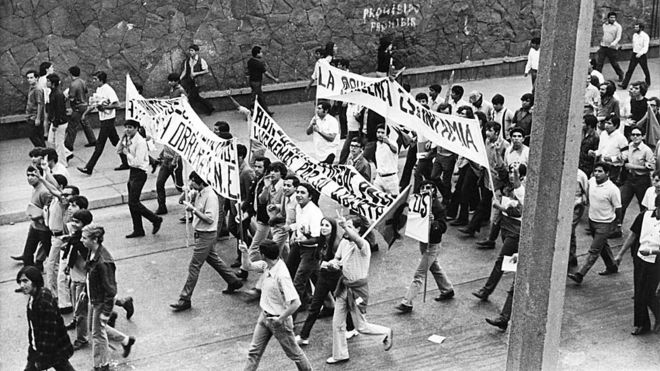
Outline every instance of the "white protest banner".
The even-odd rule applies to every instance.
[[[431,197],[427,194],[422,195],[420,194],[413,194],[408,203],[409,211],[408,211],[405,235],[424,243],[428,243],[430,227],[431,201]]]
[[[395,81],[390,81],[388,77],[380,78],[369,78],[333,67],[323,60],[317,63],[317,99],[332,99],[362,105],[378,113],[387,119],[409,128],[448,150],[488,168],[488,160],[478,120],[444,114],[432,111],[424,107],[419,103]]]
[[[376,188],[357,172],[352,166],[323,164],[313,159],[301,150],[296,145],[264,109],[255,101],[250,132],[250,139],[259,141],[303,181],[309,183],[321,193],[331,198],[343,206],[366,217],[369,221],[374,221],[385,212],[396,197]]]
[[[168,146],[180,155],[217,193],[226,198],[239,201],[240,193],[238,159],[236,147],[236,139],[227,140],[217,137],[201,120],[195,113],[186,98],[164,99],[144,99],[138,93],[127,74],[126,118],[140,122],[149,136],[157,142]]]

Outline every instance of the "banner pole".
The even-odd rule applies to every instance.
[[[429,222],[428,220],[427,239],[427,249],[429,248],[430,242],[431,227],[432,217],[432,207],[433,201],[431,197],[429,197],[429,204],[427,209],[428,211],[428,216]],[[423,302],[425,302],[426,298],[427,289],[428,273],[430,266],[426,268],[425,273],[424,285]]]
[[[189,216],[189,212],[186,210],[184,210],[185,225],[186,247],[187,248],[191,247],[190,246],[189,237],[189,223],[190,225]],[[185,185],[185,180],[184,183],[184,196],[185,199],[189,204],[190,200],[189,191],[189,187]],[[187,161],[183,160],[182,162],[183,166],[183,175],[184,179],[185,179],[187,172],[186,166],[187,162]]]

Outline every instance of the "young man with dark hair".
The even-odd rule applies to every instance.
[[[453,115],[458,115],[458,108],[462,106],[469,106],[469,103],[462,99],[464,94],[464,88],[460,85],[454,85],[451,87],[450,98],[448,102],[451,107],[451,111]]]
[[[194,109],[202,109],[203,113],[210,115],[213,113],[214,109],[211,103],[199,95],[199,82],[195,79],[210,72],[207,62],[199,56],[199,46],[195,44],[191,44],[188,49],[188,55],[183,64],[182,71],[179,78],[181,84],[186,91],[191,105]]]
[[[353,166],[367,181],[371,182],[371,167],[367,161],[364,157],[363,153],[364,149],[364,145],[359,138],[353,138],[349,145],[350,151],[350,155],[348,158],[347,164]]]
[[[108,324],[115,302],[115,298],[117,294],[117,285],[115,275],[116,267],[113,257],[103,244],[105,232],[105,228],[95,222],[82,227],[81,242],[88,251],[86,264],[90,313],[91,319],[93,363],[95,370],[109,371],[110,353],[108,345],[109,340],[120,342],[123,348],[123,358],[127,357],[130,353],[136,339],[132,336],[128,336],[118,331]]]
[[[43,264],[49,254],[51,246],[51,232],[46,225],[44,219],[43,208],[50,203],[52,197],[44,185],[40,183],[36,174],[39,170],[35,167],[31,165],[26,169],[27,182],[33,187],[31,199],[26,211],[31,220],[27,237],[22,255],[16,256],[11,256],[12,259],[23,262],[24,266],[35,265],[35,259],[34,255],[40,243],[41,245],[36,257],[36,265],[39,270],[43,271]]]
[[[624,168],[628,171],[620,187],[622,208],[620,221],[624,221],[627,208],[630,204],[633,198],[636,197],[640,206],[646,191],[651,185],[651,174],[656,165],[652,150],[642,141],[645,139],[643,132],[640,128],[632,127],[630,135],[631,139],[629,145],[626,158],[624,158]],[[621,225],[617,225],[616,231],[621,231]]]
[[[86,111],[86,107],[88,102],[88,92],[85,80],[80,77],[81,72],[79,66],[73,66],[68,69],[73,79],[69,87],[68,99],[71,110],[71,114],[65,140],[65,145],[70,151],[74,151],[74,144],[79,126],[82,126],[87,142],[86,147],[94,147],[96,143],[96,137],[90,125],[85,121],[81,120],[82,114]]]
[[[493,105],[493,121],[499,123],[501,127],[500,134],[504,139],[508,139],[509,135],[509,130],[512,125],[514,114],[513,112],[504,106],[504,97],[500,94],[495,94],[491,100],[491,102]]]
[[[525,78],[529,74],[531,75],[532,91],[534,91],[535,87],[535,83],[539,66],[539,50],[541,41],[541,37],[535,37],[530,40],[530,48],[527,59],[527,62],[524,73]]]
[[[597,65],[596,69],[601,72],[604,66],[605,58],[608,58],[612,67],[621,82],[624,78],[624,74],[617,62],[617,52],[620,47],[619,44],[622,34],[622,26],[617,21],[617,14],[614,12],[609,12],[606,19],[602,27],[603,33],[599,49],[597,53]]]
[[[262,260],[251,261],[248,256],[248,247],[242,242],[238,245],[242,252],[242,268],[262,273],[260,307],[262,311],[256,325],[248,352],[248,359],[244,370],[257,370],[262,356],[271,337],[275,336],[288,358],[295,362],[298,370],[312,370],[312,366],[300,346],[296,343],[293,329],[294,325],[292,315],[299,309],[301,302],[286,266],[279,256],[279,246],[271,240],[263,240],[259,246],[259,250]]]
[[[66,110],[66,99],[60,88],[60,79],[58,75],[54,74],[50,74],[47,78],[47,85],[50,90],[49,102],[46,105],[47,114],[50,125],[50,129],[48,133],[48,142],[57,152],[60,161],[67,166],[71,153],[65,146],[65,137],[68,126],[68,120]]]
[[[631,77],[637,65],[640,65],[645,76],[645,81],[647,85],[651,85],[650,73],[648,68],[647,55],[649,47],[650,39],[649,35],[644,30],[644,24],[640,22],[636,22],[634,25],[634,32],[632,36],[632,51],[629,65],[624,78],[620,85],[621,89],[626,89]]]
[[[30,134],[29,139],[35,147],[44,147],[46,146],[43,135],[44,131],[45,111],[45,98],[43,89],[37,88],[37,83],[38,79],[37,72],[33,70],[30,70],[26,72],[25,76],[29,85],[29,89],[27,95],[26,113],[27,119],[27,123],[30,128]]]
[[[639,122],[646,116],[648,109],[648,100],[645,96],[648,90],[648,85],[642,81],[635,81],[629,86],[630,104],[630,114],[629,118],[631,123],[624,128],[624,135],[629,139],[631,127],[639,126]]]
[[[386,124],[381,124],[377,129],[376,157],[377,171],[376,179],[374,181],[374,186],[385,192],[395,195],[399,194],[398,158],[398,147],[396,141],[387,134],[388,128]]]
[[[625,158],[627,158],[628,146],[628,142],[619,129],[620,123],[619,117],[614,116],[604,121],[604,129],[600,134],[598,146],[597,150],[588,152],[590,156],[594,157],[596,162],[602,162],[609,165],[608,178],[617,185]]]
[[[283,179],[281,203],[277,205],[273,204],[268,205],[269,224],[271,228],[273,241],[280,247],[280,256],[286,263],[289,255],[289,235],[296,222],[296,208],[297,202],[295,198],[295,192],[300,183],[299,179],[294,175],[286,175]]]
[[[432,84],[434,85],[429,86],[429,92],[430,100],[429,102],[427,98],[427,103],[432,111],[437,111],[438,105],[442,103],[444,103],[444,99],[440,96],[442,89],[441,85],[437,84]],[[417,101],[417,96],[416,99]]]
[[[25,371],[47,370],[51,368],[64,371],[73,371],[74,369],[68,360],[73,354],[73,349],[57,305],[57,300],[48,289],[43,287],[44,283],[41,273],[38,269],[32,266],[25,266],[17,274],[16,281],[20,286],[20,291],[29,297],[27,305],[28,335],[28,359]]]
[[[248,83],[251,88],[251,101],[253,102],[256,98],[261,106],[269,115],[273,115],[273,111],[270,111],[266,103],[264,94],[262,89],[263,79],[264,75],[277,83],[280,80],[270,73],[268,66],[263,57],[263,52],[261,46],[254,46],[251,52],[252,56],[247,63],[247,73]]]
[[[249,192],[249,196],[243,204],[243,211],[248,215],[255,218],[256,228],[252,236],[252,241],[250,245],[250,258],[257,261],[258,255],[258,244],[267,238],[270,232],[270,229],[268,224],[269,218],[267,211],[269,193],[272,185],[272,181],[270,169],[270,159],[266,157],[257,157],[254,161],[254,168],[256,177],[254,178]],[[245,277],[245,272],[241,272],[241,278]]]
[[[130,238],[141,237],[145,235],[142,220],[142,216],[153,224],[153,229],[152,234],[156,234],[160,229],[163,219],[152,212],[141,203],[140,198],[142,190],[147,178],[147,172],[149,168],[149,163],[148,150],[145,138],[138,134],[138,130],[140,126],[139,122],[132,120],[126,120],[124,124],[125,132],[121,140],[119,141],[117,151],[125,155],[130,169],[129,179],[127,184],[128,190],[128,204],[133,226],[133,231],[125,237]]]
[[[339,123],[334,117],[329,114],[331,106],[327,101],[321,101],[316,108],[316,114],[310,122],[306,130],[307,135],[312,135],[316,153],[317,160],[324,163],[333,164],[340,140],[339,129]]]
[[[192,172],[189,177],[190,187],[197,192],[193,203],[183,201],[187,211],[193,213],[193,227],[195,231],[196,243],[189,266],[187,282],[181,292],[178,302],[170,305],[176,312],[191,309],[191,297],[195,288],[202,265],[206,262],[214,268],[223,279],[227,282],[228,286],[222,293],[229,294],[242,287],[243,283],[239,280],[231,269],[219,256],[215,246],[219,212],[218,196],[196,172]]]
[[[113,146],[117,146],[120,140],[115,127],[116,108],[119,108],[118,98],[115,91],[107,82],[107,74],[102,71],[98,71],[93,74],[91,79],[92,85],[96,87],[96,91],[89,100],[89,104],[80,119],[85,120],[86,115],[94,109],[98,110],[99,119],[101,127],[94,152],[85,167],[78,167],[78,170],[84,174],[91,175],[98,160],[103,152],[106,142],[109,139]],[[114,170],[127,170],[129,167],[125,156],[120,153],[121,165]]]
[[[579,161],[579,168],[589,177],[593,171],[593,167],[595,158],[588,153],[591,151],[597,151],[599,144],[599,138],[597,134],[598,119],[593,115],[583,115],[583,138],[581,142]]]
[[[168,74],[169,98],[176,98],[186,96],[186,92],[184,88],[180,85],[180,74],[175,73]]]
[[[582,283],[584,277],[601,255],[607,269],[599,273],[599,275],[610,275],[618,272],[618,268],[614,260],[614,257],[607,240],[614,226],[618,224],[621,219],[621,197],[619,189],[609,180],[610,168],[610,164],[600,162],[595,164],[593,173],[593,177],[589,179],[588,188],[589,210],[588,212],[590,229],[593,234],[593,239],[587,259],[579,270],[575,273],[569,273],[567,276],[578,284]]]
[[[533,120],[533,114],[532,110],[534,103],[534,95],[531,93],[524,93],[521,98],[521,108],[516,111],[513,118],[512,123],[512,127],[518,127],[523,130],[524,138],[524,144],[528,146],[530,142],[530,138]]]

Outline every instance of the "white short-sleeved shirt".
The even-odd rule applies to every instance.
[[[340,141],[339,128],[339,124],[336,118],[327,113],[322,119],[315,115],[317,125],[319,130],[327,134],[334,133],[335,137],[333,141],[328,141],[317,132],[313,132],[313,142],[316,149],[317,158],[320,162],[324,160],[331,154],[335,154],[339,146]]]
[[[70,177],[70,176],[68,171],[64,165],[60,162],[57,162],[53,167],[51,170],[52,175],[53,174],[59,174],[65,176],[69,181]]]
[[[595,222],[604,223],[609,223],[615,220],[616,217],[615,210],[616,209],[621,207],[621,198],[619,189],[612,181],[608,180],[601,184],[597,184],[596,180],[593,176],[589,181],[589,189],[588,193],[589,201],[589,219]]]
[[[388,175],[394,173],[398,173],[398,147],[396,143],[397,138],[394,130],[390,130],[388,137],[389,141],[394,144],[397,149],[397,152],[392,152],[390,145],[379,141],[377,141],[375,154],[377,166],[377,170],[378,174],[383,175]]]
[[[603,157],[603,160],[617,164],[623,164],[622,154],[628,146],[628,143],[625,137],[620,130],[616,130],[609,134],[604,129],[599,136],[599,145],[596,154]]]
[[[660,197],[660,195],[656,194],[655,187],[651,185],[646,191],[642,200],[641,204],[649,210],[655,210],[655,201],[656,197]]]
[[[110,104],[114,102],[118,102],[118,97],[116,93],[112,87],[106,83],[97,88],[95,92],[90,99],[90,105]],[[99,111],[99,119],[100,121],[112,119],[116,117],[116,109],[107,109],[103,111]]]
[[[528,167],[529,153],[529,147],[523,144],[522,149],[519,151],[515,150],[512,144],[505,152],[505,161],[508,166],[515,164],[520,165],[518,164],[523,164]]]
[[[360,127],[360,123],[355,116],[358,115],[362,108],[362,106],[352,103],[348,103],[347,108],[346,114],[347,124],[347,131],[359,131]]]
[[[272,315],[280,315],[286,312],[287,303],[300,298],[293,284],[287,267],[281,259],[277,259],[279,260],[269,269],[267,264],[264,260],[253,262],[252,265],[257,267],[258,271],[263,272],[261,279],[261,289],[260,306],[262,310]]]
[[[298,236],[319,237],[320,235],[320,225],[324,215],[317,205],[310,201],[302,209],[299,203],[296,207],[296,232]]]
[[[356,243],[344,238],[339,244],[334,258],[341,262],[343,276],[352,281],[367,278],[370,264],[371,249],[367,241],[362,240],[364,244],[361,249],[358,248]]]

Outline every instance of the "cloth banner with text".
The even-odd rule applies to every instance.
[[[386,77],[380,78],[366,77],[333,67],[325,61],[320,61],[316,72],[317,80],[317,99],[329,99],[358,104],[373,110],[387,119],[418,133],[446,149],[481,165],[488,169],[489,165],[480,127],[478,120],[440,113],[427,109],[417,102],[411,94],[405,91],[402,86]]]
[[[231,200],[239,200],[240,195],[238,159],[236,145],[236,139],[225,140],[216,136],[196,114],[185,97],[169,99],[145,99],[137,91],[129,76],[127,74],[126,89],[126,119],[136,120],[143,126],[148,137],[152,139],[157,143],[168,146],[181,156],[219,195]]]
[[[408,202],[408,208],[407,221],[405,235],[421,242],[428,243],[429,239],[431,207],[431,197],[427,194],[422,195],[420,194],[413,194]]]
[[[371,222],[376,220],[387,211],[396,197],[376,188],[351,166],[345,165],[332,165],[318,162],[300,149],[264,109],[255,101],[250,130],[250,139],[256,140],[262,144],[303,181],[309,183],[322,194],[331,198],[342,206],[365,217]]]

